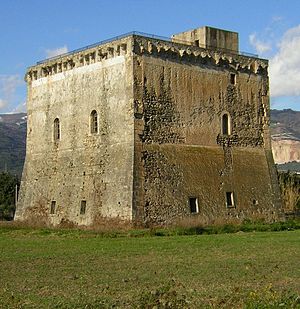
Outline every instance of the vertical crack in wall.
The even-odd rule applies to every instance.
[[[233,170],[233,163],[232,148],[230,147],[225,146],[224,148],[223,146],[224,156],[224,175],[226,175],[230,174]]]

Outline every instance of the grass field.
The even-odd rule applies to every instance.
[[[273,232],[241,232],[229,234],[181,236],[146,236],[138,237],[140,233],[128,234],[124,233],[114,237],[88,231],[13,228],[1,226],[0,234],[0,308],[300,308],[300,261],[300,230]]]

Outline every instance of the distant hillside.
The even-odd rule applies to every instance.
[[[300,111],[294,111],[290,109],[286,109],[282,110],[271,110],[271,134],[273,139],[279,138],[280,139],[290,139],[299,140],[300,142]]]
[[[300,171],[300,112],[289,109],[283,110],[271,110],[271,125],[272,145],[275,162],[278,164],[279,169],[286,170],[288,169],[293,170]],[[8,171],[19,176],[21,176],[25,156],[26,138],[26,131],[27,117],[25,113],[20,113],[18,114],[0,114],[0,171]]]
[[[300,112],[289,109],[283,110],[271,110],[271,125],[272,147],[274,159],[277,164],[280,170],[287,170],[300,171]]]
[[[7,171],[20,177],[22,172],[24,162],[26,146],[26,138],[27,116],[25,113],[19,113],[17,114],[0,114],[0,171]]]

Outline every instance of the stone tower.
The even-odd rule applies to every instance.
[[[25,76],[28,87],[28,124],[26,160],[23,173],[20,195],[15,216],[16,220],[30,220],[37,219],[55,225],[68,221],[81,225],[90,225],[104,218],[114,218],[140,224],[167,224],[183,218],[194,218],[207,221],[253,218],[277,219],[281,208],[277,178],[270,145],[269,122],[269,104],[268,61],[238,51],[238,33],[206,27],[173,35],[171,40],[134,32],[41,62],[29,68]]]

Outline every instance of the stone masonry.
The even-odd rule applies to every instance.
[[[221,220],[261,218],[277,220],[281,214],[281,205],[276,173],[271,150],[269,127],[269,102],[268,61],[253,56],[241,54],[238,50],[238,33],[206,27],[175,35],[170,39],[156,38],[146,34],[130,33],[121,37],[42,62],[28,69],[25,77],[28,87],[28,125],[26,158],[15,220],[37,220],[54,225],[66,222],[82,225],[92,225],[104,219],[116,219],[142,225],[163,225],[190,218],[212,223]]]

